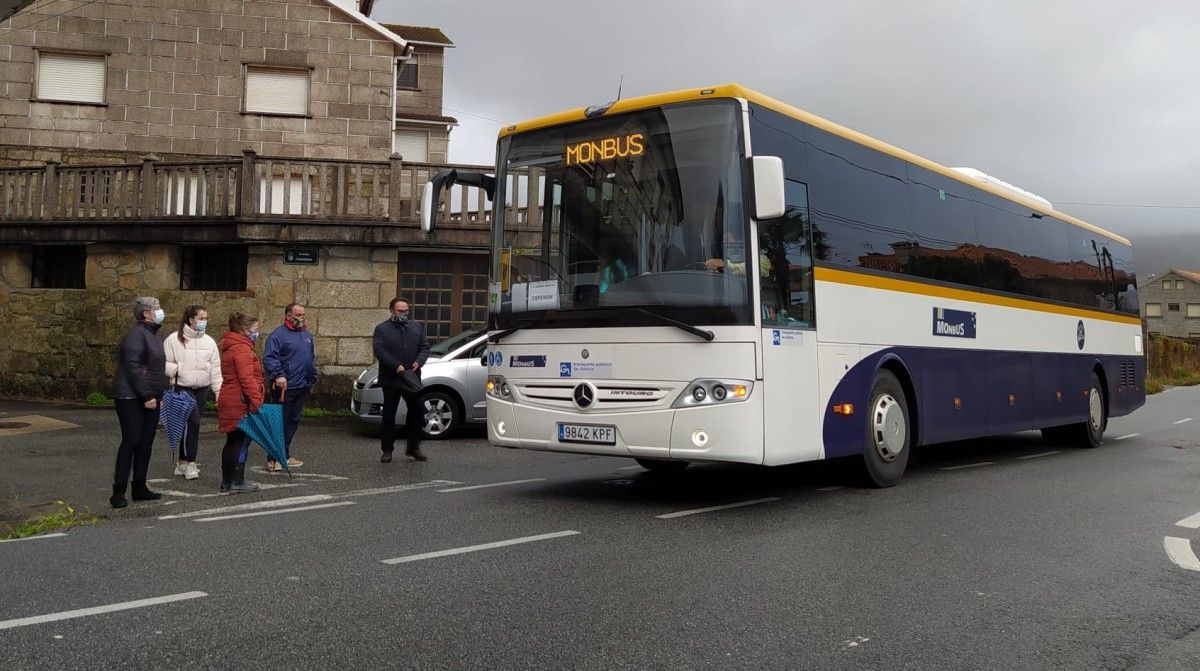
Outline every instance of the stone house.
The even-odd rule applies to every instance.
[[[160,297],[172,331],[187,304],[205,304],[216,336],[234,309],[260,316],[267,330],[280,323],[284,306],[294,301],[306,304],[323,374],[317,398],[339,404],[349,395],[351,377],[371,363],[370,334],[393,295],[408,295],[436,339],[485,320],[488,203],[476,193],[461,194],[466,207],[441,209],[442,226],[431,236],[419,232],[420,186],[445,163],[452,118],[441,115],[443,50],[453,45],[438,29],[381,25],[368,17],[374,0],[132,0],[63,6],[42,0],[0,22],[0,207],[0,374],[0,394],[71,398],[109,389],[116,342],[128,324],[129,304],[138,294]]]
[[[1188,339],[1200,339],[1200,271],[1191,271],[1172,268],[1154,276],[1139,288],[1140,310],[1148,333]]]

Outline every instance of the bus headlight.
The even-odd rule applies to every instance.
[[[499,399],[509,400],[513,399],[512,391],[509,384],[503,376],[489,376],[486,383],[486,391],[488,396]]]
[[[688,384],[673,404],[674,408],[694,407],[721,404],[744,401],[749,397],[753,387],[753,382],[745,380],[711,379],[697,379]]]

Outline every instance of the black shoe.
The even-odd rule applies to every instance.
[[[383,463],[390,463],[392,460],[392,451],[382,451],[380,462]]]
[[[232,493],[246,493],[258,491],[260,487],[258,484],[253,482],[247,483],[244,478],[245,464],[238,464],[233,467],[233,479],[228,491]]]
[[[135,501],[150,501],[162,499],[162,495],[147,488],[145,481],[133,481],[131,498]]]
[[[128,506],[128,500],[126,499],[125,492],[126,488],[123,486],[113,485],[112,490],[113,492],[110,498],[110,505],[115,509],[123,508]]]
[[[427,457],[422,453],[420,447],[414,447],[406,449],[406,454],[412,458],[417,461],[427,461]]]
[[[219,490],[222,493],[228,493],[232,484],[233,472],[233,465],[222,461],[222,478]]]

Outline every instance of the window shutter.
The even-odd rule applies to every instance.
[[[1161,303],[1147,303],[1145,307],[1145,316],[1150,317],[1160,317],[1162,314],[1162,307]]]
[[[396,130],[394,136],[394,152],[399,153],[405,162],[428,162],[428,132],[419,130]]]
[[[75,102],[104,103],[106,58],[102,55],[39,53],[38,62],[37,95],[38,99]]]
[[[309,85],[310,75],[308,71],[292,70],[271,70],[255,68],[248,68],[246,74],[246,101],[245,108],[247,112],[278,114],[307,115],[309,111]]]
[[[1189,303],[1187,306],[1187,312],[1186,316],[1190,318],[1200,318],[1200,304],[1195,304]]]

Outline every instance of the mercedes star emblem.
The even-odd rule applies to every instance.
[[[595,390],[589,383],[583,383],[576,386],[573,391],[573,399],[576,405],[581,409],[585,409],[591,406],[595,399]]]

